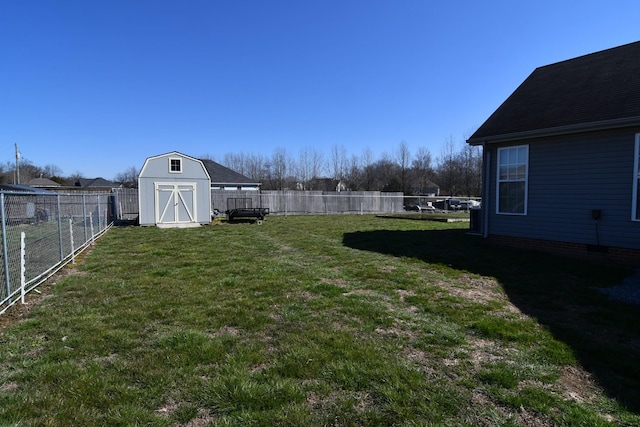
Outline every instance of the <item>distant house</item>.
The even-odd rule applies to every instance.
[[[307,189],[304,185],[299,185],[300,189],[305,190],[309,190],[327,192],[337,192],[346,191],[346,187],[344,183],[340,180],[331,178],[314,178],[309,181]]]
[[[516,246],[541,249],[578,256],[621,260],[640,265],[640,41],[557,63],[537,68],[468,140],[469,144],[482,146],[484,163],[482,213],[477,222],[477,231],[493,241]]]
[[[54,192],[41,188],[35,186],[18,184],[0,184],[0,190],[9,192],[30,193],[35,193],[39,195],[51,195],[55,194]]]
[[[111,181],[105,179],[100,177],[96,178],[90,178],[92,179],[84,178],[79,178],[75,183],[75,187],[88,188],[106,188],[110,189],[117,186],[116,184]]]
[[[41,177],[39,178],[35,178],[30,180],[27,184],[32,187],[41,188],[53,188],[60,187],[62,186],[58,183],[48,178],[45,178]]]
[[[422,196],[430,196],[432,197],[440,195],[440,187],[436,184],[429,180],[424,180],[426,181],[422,182],[420,187],[415,187],[410,190],[411,195]]]
[[[261,183],[256,182],[245,176],[211,160],[205,159],[201,159],[211,179],[211,189],[236,190],[259,190]]]

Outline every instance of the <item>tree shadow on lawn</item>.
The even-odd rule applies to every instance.
[[[469,235],[466,230],[420,231],[400,231],[378,230],[374,231],[347,233],[343,236],[343,244],[348,247],[402,257],[417,258],[427,263],[494,278],[499,281],[512,303],[524,313],[535,318],[557,338],[571,347],[576,357],[606,391],[633,412],[640,414],[640,306],[611,301],[596,289],[618,285],[633,271],[619,266],[574,260],[538,252],[493,246],[480,237]]]

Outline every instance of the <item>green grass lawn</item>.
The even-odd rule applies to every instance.
[[[465,426],[558,426],[640,425],[640,315],[637,307],[609,301],[594,288],[618,284],[629,270],[486,246],[482,239],[465,234],[469,224],[354,216],[268,217],[264,224],[220,222],[194,229],[114,228],[101,238],[75,270],[44,290],[22,318],[0,330],[0,425],[39,426],[230,426],[383,426],[446,425]]]

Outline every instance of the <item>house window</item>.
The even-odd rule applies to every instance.
[[[640,221],[640,134],[636,134],[635,148],[634,153],[634,161],[633,184],[632,211],[632,220],[636,221]]]
[[[169,172],[172,173],[181,173],[182,171],[182,159],[180,158],[170,158],[169,161]]]
[[[525,215],[527,211],[528,162],[528,145],[523,146],[507,147],[498,149],[498,168],[497,191],[497,212],[503,214]]]

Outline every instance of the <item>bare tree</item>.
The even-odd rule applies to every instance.
[[[76,171],[67,177],[67,181],[69,184],[70,185],[76,185],[80,179],[84,178],[84,174],[83,173],[79,171]]]
[[[361,190],[363,187],[363,176],[362,169],[360,164],[360,160],[357,155],[352,155],[348,162],[346,173],[344,179],[344,184],[347,189],[354,190]]]
[[[297,164],[295,168],[296,172],[296,176],[298,183],[300,189],[305,190],[309,189],[310,181],[312,177],[311,172],[312,165],[310,160],[311,156],[309,147],[306,147],[300,150]]]
[[[226,153],[223,160],[223,165],[234,171],[246,176],[245,168],[246,170],[246,158],[245,154],[241,151],[240,153]]]
[[[413,181],[417,194],[424,194],[432,183],[434,172],[432,164],[432,156],[429,150],[423,147],[420,147],[417,152],[412,163],[412,167]]]
[[[441,155],[438,161],[437,175],[441,189],[444,194],[453,195],[457,195],[459,188],[459,179],[460,169],[455,144],[453,137],[447,138],[441,151]]]
[[[269,176],[270,185],[272,189],[282,190],[286,188],[286,179],[289,172],[288,167],[290,163],[285,148],[277,148],[274,152],[272,156],[269,171],[270,171]]]
[[[129,188],[133,188],[137,187],[137,182],[138,176],[140,171],[134,166],[131,166],[124,171],[117,174],[114,179],[119,185]]]
[[[370,171],[373,177],[374,182],[372,190],[391,192],[397,192],[402,191],[401,188],[399,169],[398,165],[386,152],[381,159],[369,166]]]
[[[268,176],[267,169],[267,161],[263,155],[257,155],[248,155],[246,159],[246,176],[253,180],[257,182],[262,182],[266,180]]]
[[[56,165],[50,164],[46,165],[43,169],[44,175],[45,176],[49,178],[57,177],[61,177],[63,173],[62,169]]]
[[[11,181],[14,183],[24,184],[28,182],[34,178],[38,178],[44,175],[44,171],[42,168],[35,165],[29,160],[27,158],[21,157],[18,166],[16,166],[16,163],[7,162],[9,169],[5,172],[11,175]]]
[[[399,145],[396,155],[397,161],[399,168],[399,174],[398,178],[400,183],[400,191],[406,194],[409,190],[409,182],[410,160],[410,152],[407,143],[403,140]]]
[[[8,162],[0,164],[0,183],[8,183],[12,181],[13,168],[13,164],[11,162]]]
[[[315,149],[311,149],[310,156],[310,167],[311,179],[318,179],[324,175],[325,166],[325,162],[323,154],[319,151]]]
[[[361,158],[361,167],[363,171],[362,175],[363,186],[365,191],[369,191],[373,189],[374,183],[374,175],[372,166],[374,161],[373,160],[373,153],[369,148],[365,148],[362,153]]]
[[[338,180],[342,180],[345,176],[347,171],[347,153],[346,148],[342,145],[333,145],[331,149],[330,156],[330,163],[331,173],[334,179]]]
[[[460,166],[460,191],[461,195],[472,196],[479,196],[481,193],[482,157],[480,148],[465,144],[458,156],[458,163]]]

